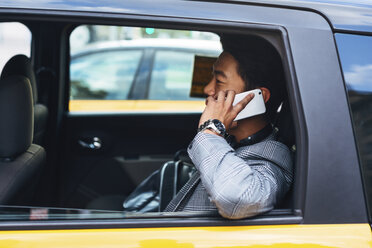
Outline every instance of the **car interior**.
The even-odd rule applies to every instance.
[[[0,114],[2,118],[0,130],[0,178],[0,204],[8,205],[121,211],[148,212],[159,212],[158,202],[161,212],[170,200],[188,180],[195,169],[184,150],[196,133],[197,125],[201,112],[184,110],[176,111],[152,110],[120,111],[69,111],[69,103],[71,99],[71,52],[72,42],[71,35],[78,26],[86,26],[89,34],[82,48],[95,37],[105,36],[106,29],[97,30],[92,34],[94,26],[88,23],[47,22],[28,20],[22,23],[32,33],[31,51],[29,55],[24,55],[17,52],[7,61],[2,69],[0,81]],[[290,102],[288,96],[278,111],[274,125],[279,131],[279,140],[291,149],[295,158],[296,142]],[[287,62],[281,36],[274,32],[255,30],[249,30],[245,32],[263,37],[273,44],[282,56],[285,69]],[[140,70],[148,70],[153,66],[154,58],[142,68],[137,68],[135,73],[142,76],[135,79],[138,84],[131,89],[135,91],[149,91],[145,81],[151,79],[151,72],[147,71],[149,79],[145,79]],[[293,206],[293,188],[276,208],[291,213]],[[198,29],[194,31],[217,34],[230,31],[223,27]],[[151,37],[154,28],[143,28],[144,37]],[[169,25],[167,31],[172,38],[174,27]],[[178,30],[185,33],[190,31],[178,26]],[[139,23],[136,27],[141,28],[146,23]],[[153,187],[147,188],[150,180]],[[145,54],[141,59],[145,63]],[[123,26],[106,26],[119,28]]]

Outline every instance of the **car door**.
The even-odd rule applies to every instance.
[[[371,118],[370,114],[371,102],[371,85],[369,75],[371,71],[371,58],[368,53],[365,55],[365,51],[370,49],[372,40],[371,35],[360,35],[348,33],[342,34],[337,32],[335,36],[345,79],[354,129],[356,142],[358,146],[359,155],[361,163],[361,168],[364,186],[368,209],[370,224],[371,222],[371,182],[370,178],[371,158]]]
[[[189,247],[310,246],[333,246],[346,247],[371,245],[371,237],[359,169],[359,165],[347,100],[332,30],[329,23],[322,15],[309,10],[251,4],[226,2],[180,2],[175,8],[165,4],[162,9],[155,3],[136,1],[136,3],[121,3],[120,15],[98,8],[87,16],[83,9],[74,13],[62,12],[67,16],[63,21],[68,23],[68,16],[80,14],[90,21],[115,24],[118,19],[122,22],[138,25],[220,32],[233,32],[258,35],[265,38],[274,44],[282,56],[286,75],[288,96],[296,140],[295,167],[295,180],[288,205],[259,216],[240,220],[229,220],[206,213],[163,213],[147,214],[112,212],[92,212],[80,210],[79,214],[72,216],[72,209],[64,215],[48,215],[47,220],[19,221],[10,218],[2,227],[9,231],[0,233],[0,241],[5,245],[31,244],[39,247],[56,246],[93,246],[173,247]],[[124,191],[115,192],[123,195],[128,188],[115,183],[133,182],[128,173],[122,177],[109,166],[128,163],[143,175],[142,161],[149,168],[150,161],[162,160],[177,150],[186,146],[193,137],[200,113],[70,113],[67,108],[69,96],[68,87],[60,101],[64,108],[57,113],[61,116],[61,132],[58,137],[58,156],[60,196],[60,207],[68,207],[69,190],[76,191],[92,170],[99,168],[98,177],[91,180],[92,186],[100,188],[117,188]],[[60,63],[61,85],[68,85],[68,59],[62,57]],[[84,149],[78,145],[80,140],[96,148],[95,140],[102,146],[98,149]],[[342,140],[335,140],[342,133]],[[83,25],[85,20],[77,18]],[[61,21],[60,16],[53,21]],[[58,13],[57,7],[52,5],[54,9]]]
[[[199,113],[182,114],[161,112],[155,113],[143,113],[139,106],[141,100],[129,100],[129,107],[127,102],[121,101],[130,110],[123,113],[109,113],[105,110],[87,113],[73,112],[65,118],[64,159],[61,165],[65,174],[61,176],[62,189],[61,196],[62,206],[84,208],[89,202],[100,196],[121,196],[121,201],[146,177],[166,162],[173,159],[173,154],[179,150],[186,147],[194,132]],[[120,210],[122,204],[113,209]],[[151,106],[157,104],[145,102]],[[95,141],[99,147],[94,146]],[[139,75],[138,77],[145,79]],[[138,84],[133,86],[138,87]]]
[[[360,221],[365,222],[365,209],[357,214],[355,210],[350,209],[351,205],[346,204],[345,197],[340,197],[335,192],[338,179],[345,183],[352,179],[347,176],[347,171],[351,171],[358,167],[355,147],[351,143],[351,147],[346,148],[346,143],[329,146],[335,135],[326,128],[329,124],[333,126],[332,130],[343,130],[344,138],[354,140],[350,122],[340,121],[349,116],[347,105],[342,78],[333,39],[333,34],[327,22],[320,16],[312,12],[244,5],[238,5],[218,3],[211,3],[207,5],[214,10],[205,18],[217,17],[220,13],[220,8],[224,9],[224,21],[220,18],[218,22],[208,22],[207,29],[221,31],[228,26],[237,28],[243,32],[252,32],[265,37],[275,44],[286,62],[288,92],[295,126],[297,149],[296,157],[297,173],[294,188],[294,200],[289,212],[285,212],[276,219],[268,223],[272,224],[281,223],[290,223],[295,224],[300,222],[319,223],[336,223],[341,220],[356,223]],[[168,151],[173,147],[182,148],[174,145],[181,140],[185,142],[181,146],[185,147],[195,133],[193,123],[197,123],[198,115],[182,114],[163,115],[159,116],[143,114],[135,116],[111,116],[112,120],[100,126],[111,125],[108,123],[119,123],[122,119],[129,128],[134,126],[141,128],[141,133],[125,131],[119,140],[124,143],[116,147],[129,147],[130,151],[141,151],[142,153]],[[347,196],[348,201],[354,201],[354,207],[363,209],[363,197],[357,198],[355,192],[362,196],[360,180],[356,185],[354,180],[348,187],[355,186],[354,193]],[[337,109],[341,106],[344,111],[335,111],[335,105],[329,104],[318,105],[313,102],[329,102],[329,96],[321,94],[331,90],[337,98]],[[338,178],[332,186],[326,186],[327,176],[337,172]],[[178,132],[168,131],[174,126],[187,128],[183,130],[179,130],[179,134],[188,134],[188,136],[174,136]],[[184,8],[190,8],[188,14],[198,18],[198,13],[190,11],[196,6],[190,2]],[[353,155],[343,159],[339,151],[347,148]],[[104,119],[91,116],[91,123],[100,123]],[[117,131],[122,126],[118,124],[116,128],[110,127],[109,130],[116,130],[110,136],[118,135]],[[88,116],[75,117],[80,121],[89,120]],[[292,22],[304,14],[308,18],[300,18],[300,22]],[[339,170],[334,171],[333,164],[338,164]],[[157,125],[149,127],[147,125],[155,121]],[[231,13],[229,24],[224,23]],[[143,140],[145,140],[148,146],[142,147]],[[317,137],[322,137],[323,142],[319,143]],[[240,21],[245,25],[232,24]],[[337,210],[332,208],[337,201]],[[329,115],[334,117],[330,124]],[[78,122],[75,126],[84,127]],[[323,136],[326,131],[330,136]],[[180,122],[178,126],[176,116]],[[127,143],[126,139],[134,143]],[[298,216],[304,218],[299,221]],[[347,165],[353,164],[354,168]],[[237,7],[241,8],[237,13]],[[247,16],[248,12],[253,14]],[[243,7],[247,12],[242,11]]]
[[[71,53],[70,66],[70,89],[69,108],[64,123],[64,141],[61,165],[63,169],[61,175],[61,207],[94,208],[98,202],[108,200],[112,204],[104,204],[106,209],[121,210],[124,199],[148,176],[168,161],[172,160],[175,153],[187,147],[188,142],[192,139],[204,102],[201,98],[190,98],[190,94],[193,66],[194,55],[206,55],[217,57],[220,52],[220,45],[218,41],[199,40],[174,38],[161,38],[169,33],[173,36],[180,36],[185,31],[154,29],[155,34],[146,40],[145,29],[133,27],[107,26],[92,25],[88,29],[103,33],[108,30],[127,33],[135,32],[139,38],[128,35],[124,38],[132,40],[106,41],[105,36],[82,47],[72,39],[82,25],[77,27],[72,31],[70,41]],[[199,37],[204,34],[199,32]]]

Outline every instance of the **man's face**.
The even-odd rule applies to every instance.
[[[236,94],[245,91],[245,83],[238,73],[238,63],[235,59],[230,53],[226,52],[222,52],[213,67],[213,76],[211,80],[208,84],[204,89],[204,93],[209,96],[215,96],[220,91],[234,90]]]

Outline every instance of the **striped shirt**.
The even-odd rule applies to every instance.
[[[167,207],[165,211],[217,211],[226,218],[235,219],[245,218],[269,211],[274,208],[275,204],[282,199],[291,186],[293,178],[293,166],[291,153],[287,146],[277,141],[275,132],[260,142],[250,145],[240,147],[235,150],[228,144],[226,140],[219,136],[200,132],[195,137],[188,147],[188,153],[198,171],[180,191]]]

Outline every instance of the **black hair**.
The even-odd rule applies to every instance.
[[[243,35],[230,34],[226,35],[221,35],[221,42],[224,51],[232,55],[238,61],[238,73],[245,82],[247,91],[262,87],[269,89],[271,96],[269,100],[266,104],[267,111],[266,114],[270,121],[273,122],[278,108],[286,96],[284,71],[281,58],[278,52],[271,43],[265,39],[258,36],[250,35]]]

